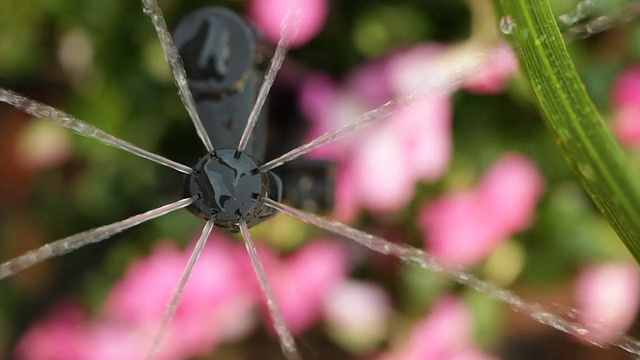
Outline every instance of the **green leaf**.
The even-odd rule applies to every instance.
[[[623,152],[589,97],[572,63],[550,7],[548,0],[494,0],[498,14],[502,15],[501,28],[516,51],[522,69],[527,73],[549,128],[566,159],[577,174],[581,184],[635,258],[640,263],[640,186],[637,175],[631,171]]]

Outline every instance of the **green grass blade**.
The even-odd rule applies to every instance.
[[[640,178],[631,170],[622,150],[589,97],[571,61],[550,7],[548,0],[494,0],[498,14],[509,17],[513,24],[507,37],[516,50],[521,67],[527,73],[549,128],[568,162],[577,174],[584,188],[638,262],[640,261]]]

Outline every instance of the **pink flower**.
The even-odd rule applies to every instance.
[[[335,287],[327,296],[323,305],[324,317],[333,338],[347,348],[355,352],[360,352],[369,350],[378,344],[387,335],[389,317],[391,313],[391,308],[389,296],[383,289],[373,284],[352,280],[348,280]]]
[[[240,244],[234,243],[218,235],[212,235],[204,249],[186,285],[182,299],[167,334],[162,354],[168,358],[183,358],[209,353],[218,342],[243,335],[250,329],[253,324],[251,309],[259,298],[259,294],[248,284],[249,278],[241,264],[247,256]],[[153,334],[158,325],[170,296],[186,266],[191,250],[179,251],[170,243],[161,242],[157,245],[149,258],[138,261],[132,265],[121,282],[114,287],[106,302],[105,317],[108,324],[121,324],[131,329],[144,329],[144,333]],[[118,330],[106,333],[118,335]]]
[[[336,188],[336,213],[341,220],[350,220],[361,207],[380,212],[397,211],[408,203],[414,194],[417,182],[437,180],[446,170],[450,161],[451,147],[450,127],[451,115],[451,103],[448,96],[440,94],[416,96],[411,102],[395,111],[386,119],[348,138],[316,150],[311,156],[333,159],[339,163],[339,173]],[[395,90],[391,83],[393,66],[402,53],[366,65],[354,71],[342,88],[328,77],[321,75],[310,77],[300,89],[300,110],[311,120],[312,128],[309,138],[313,138],[327,131],[338,128],[356,118],[368,110],[381,105],[395,94]]]
[[[635,263],[614,262],[610,263],[588,266],[581,271],[576,282],[575,293],[580,314],[580,322],[591,332],[585,336],[587,340],[603,343],[609,343],[628,330],[635,318],[638,309],[640,293],[640,274]]]
[[[293,334],[300,334],[315,324],[320,319],[322,303],[329,292],[346,278],[348,267],[347,249],[335,241],[325,240],[316,240],[304,246],[291,256],[283,260],[278,259],[265,249],[261,249],[260,254],[264,267],[288,326]],[[271,324],[271,320],[265,310],[265,324]],[[254,286],[258,286],[256,280],[249,280]]]
[[[30,330],[15,352],[26,359],[84,359],[101,360],[120,359],[124,360],[144,358],[148,352],[171,294],[177,284],[191,254],[192,247],[183,251],[176,249],[172,243],[163,241],[157,244],[149,257],[136,261],[109,294],[102,312],[95,319],[85,319],[84,315],[77,307],[65,306],[57,309],[49,319]],[[172,322],[168,327],[157,358],[163,360],[192,358],[209,354],[219,342],[237,339],[246,335],[255,326],[254,307],[264,302],[246,251],[241,243],[232,241],[214,233],[203,250],[191,274]],[[320,318],[323,300],[333,288],[343,282],[348,270],[347,250],[336,241],[322,240],[310,243],[288,258],[281,260],[265,249],[260,249],[263,262],[286,319],[294,333],[304,332]]]
[[[450,127],[450,102],[444,97],[430,97],[413,103],[393,113],[390,118],[363,134],[361,140],[351,149],[349,158],[344,160],[340,169],[349,175],[339,177],[339,194],[350,191],[354,205],[348,204],[347,199],[338,199],[337,204],[339,218],[348,219],[352,216],[346,211],[339,211],[345,206],[361,207],[378,212],[390,212],[399,210],[407,204],[413,196],[417,182],[423,180],[432,181],[438,179],[448,168],[451,150]]]
[[[325,22],[328,10],[328,5],[326,0],[251,0],[249,4],[248,12],[257,27],[271,43],[277,43],[282,35],[291,42],[290,47],[297,47],[305,44],[318,34]],[[281,26],[288,13],[290,13],[290,20],[285,29],[283,31]]]
[[[338,163],[339,171],[336,187],[336,212],[338,219],[349,221],[363,208],[380,213],[395,212],[407,205],[415,192],[416,184],[421,181],[436,181],[448,170],[452,151],[451,128],[452,107],[450,94],[464,85],[478,92],[495,93],[504,89],[506,79],[518,70],[514,55],[507,45],[501,44],[490,50],[488,58],[476,56],[485,50],[465,43],[460,45],[421,44],[367,64],[353,71],[341,85],[325,75],[313,75],[304,82],[300,89],[299,104],[301,111],[312,123],[309,140],[348,123],[367,111],[376,108],[394,97],[403,100],[403,105],[385,119],[355,135],[315,150],[310,156],[332,159]]]
[[[621,108],[617,109],[614,121],[612,124],[614,134],[620,143],[626,146],[635,147],[640,146],[640,107],[628,107],[626,108]]]
[[[106,360],[114,359],[127,360],[132,360],[145,358],[150,348],[155,329],[148,327],[148,328],[132,326],[130,324],[116,323],[106,319],[94,320],[88,327],[82,344],[84,351],[82,356],[77,359]],[[164,351],[158,356],[158,360],[179,359],[177,355]]]
[[[19,342],[16,348],[15,353],[16,358],[27,360],[31,359],[38,360],[57,360],[80,359],[89,359],[82,355],[84,350],[84,341],[87,325],[84,311],[78,305],[71,303],[66,303],[55,306],[45,320],[30,328]]]
[[[507,84],[507,80],[515,74],[518,70],[518,64],[516,56],[511,47],[508,43],[501,43],[487,56],[481,69],[463,82],[462,86],[466,89],[473,93],[484,94],[494,94],[503,92]]]
[[[509,154],[502,157],[485,175],[476,189],[462,191],[444,196],[425,206],[420,213],[420,226],[426,236],[427,250],[447,263],[465,266],[471,266],[485,257],[501,242],[516,232],[526,229],[532,223],[536,204],[543,192],[544,180],[534,165],[525,157],[515,154]]]
[[[384,58],[372,61],[354,69],[345,81],[344,88],[350,92],[357,95],[365,102],[371,106],[378,106],[383,104],[395,95],[394,88],[392,82],[392,74],[393,68],[391,64],[398,55],[391,55]]]
[[[458,83],[451,82],[450,65],[449,59],[445,59],[448,53],[446,45],[437,43],[425,43],[412,47],[394,55],[389,62],[389,82],[394,94],[409,95],[449,94],[458,89]]]
[[[489,94],[501,92],[505,87],[507,79],[515,74],[518,68],[516,59],[510,47],[506,44],[502,43],[489,48],[474,41],[468,41],[461,43],[447,46],[440,44],[424,44],[413,47],[395,57],[391,64],[391,83],[396,94],[415,95],[449,94],[455,92],[462,86],[474,92]]]
[[[354,119],[368,109],[358,96],[349,94],[343,91],[337,83],[326,74],[315,74],[308,77],[299,89],[299,101],[298,105],[302,114],[310,121],[311,125],[307,140],[311,140],[331,130],[337,129],[346,124],[349,120]],[[347,137],[330,145],[317,148],[310,153],[310,157],[319,158],[342,159],[348,157],[353,141],[358,141],[353,137]]]
[[[640,102],[640,66],[635,66],[627,69],[618,77],[614,84],[613,91],[613,103],[619,107],[637,107]]]
[[[486,208],[490,208],[493,215],[501,219],[500,224],[505,232],[514,232],[523,230],[529,227],[533,220],[536,205],[544,190],[544,179],[534,164],[524,156],[516,154],[508,154],[501,157],[483,177],[478,187],[478,195]]]
[[[618,78],[614,84],[613,91],[613,105],[615,112],[614,119],[612,123],[613,131],[617,138],[623,145],[630,146],[640,146],[640,67],[636,66],[625,70]]]
[[[454,297],[446,297],[439,301],[428,316],[415,325],[405,345],[393,352],[384,355],[378,360],[401,360],[410,359],[433,360],[464,359],[489,360],[494,358],[475,348],[472,342],[472,322],[471,315],[462,302]]]

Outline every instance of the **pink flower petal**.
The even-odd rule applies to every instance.
[[[441,177],[448,167],[451,154],[451,137],[450,133],[451,107],[449,97],[436,95],[420,98],[393,113],[389,118],[365,131],[358,134],[359,140],[352,142],[350,149],[343,149],[342,161],[344,165],[339,169],[349,174],[338,178],[338,186],[339,196],[336,202],[338,209],[352,209],[346,213],[353,215],[353,208],[363,207],[378,212],[388,212],[397,211],[408,203],[413,196],[417,183],[422,180],[432,181]],[[345,199],[350,200],[351,204],[343,206],[339,203]]]
[[[544,190],[544,180],[538,169],[529,159],[517,154],[507,154],[494,164],[488,173],[484,175],[478,189],[478,193],[484,206],[491,211],[492,216],[498,218],[503,228],[503,233],[512,233],[528,228],[533,220],[536,205]]]
[[[115,359],[128,360],[132,360],[144,358],[149,349],[154,331],[151,327],[145,329],[104,321],[93,322],[91,327],[87,332],[84,353],[82,359],[103,360]],[[168,354],[167,351],[162,351],[158,358],[164,360],[177,359],[176,354]],[[175,350],[175,345],[170,347]],[[168,347],[163,346],[163,350]]]
[[[621,144],[627,146],[640,147],[640,106],[635,106],[633,107],[620,108],[616,110],[615,117],[612,124],[613,131],[616,137]]]
[[[442,95],[433,95],[431,96],[423,96],[395,112],[388,121],[391,125],[386,131],[391,131],[396,135],[396,140],[402,148],[402,159],[395,159],[396,163],[403,161],[405,166],[412,174],[413,181],[419,180],[434,181],[440,178],[448,168],[451,159],[452,147],[451,131],[452,105],[449,97]]]
[[[447,195],[424,207],[419,216],[420,220],[420,226],[426,235],[427,250],[442,261],[452,265],[470,266],[481,260],[493,250],[499,242],[505,239],[505,235],[498,230],[502,226],[496,226],[497,219],[492,217],[489,209],[483,207],[477,196],[474,192],[460,192]]]
[[[507,154],[497,161],[483,178],[476,189],[446,195],[425,206],[420,214],[420,226],[426,235],[427,249],[446,263],[464,266],[470,266],[486,257],[501,241],[505,240],[514,233],[525,229],[530,225],[535,214],[535,207],[543,191],[544,181],[541,175],[532,163],[521,155]]]
[[[411,101],[385,119],[349,137],[315,150],[311,156],[329,158],[339,163],[339,172],[336,187],[336,212],[339,219],[347,221],[355,216],[360,208],[383,213],[397,211],[408,203],[413,196],[418,181],[435,181],[447,170],[451,157],[451,127],[452,107],[449,95],[439,92],[420,96],[413,96]],[[311,76],[303,85],[300,92],[300,107],[311,122],[310,139],[330,130],[337,129],[397,94],[404,94],[406,89],[402,79],[407,76],[406,69],[439,63],[439,58],[444,52],[445,46],[429,44],[420,46],[365,65],[353,71],[340,90],[329,77]],[[430,74],[438,78],[437,69],[430,68]]]
[[[406,344],[395,352],[382,356],[378,360],[393,360],[416,359],[426,360],[457,359],[491,359],[487,356],[482,357],[480,352],[473,347],[471,335],[472,321],[470,313],[461,301],[453,297],[446,297],[439,301],[428,316],[415,325]]]
[[[447,48],[445,45],[433,43],[419,45],[393,55],[389,62],[390,83],[395,94],[416,96],[417,95],[432,95],[436,93],[445,93],[449,90],[453,91],[457,89],[457,85],[452,86],[448,85],[450,77],[448,73],[447,64],[440,61],[440,57],[446,53]]]
[[[249,14],[258,28],[270,42],[274,43],[278,42],[282,34],[291,42],[290,47],[297,47],[305,44],[318,34],[324,24],[328,10],[328,5],[326,0],[251,0],[249,6]],[[281,25],[289,12],[291,12],[291,21],[287,24],[287,28],[282,33]],[[295,10],[299,10],[299,14],[296,14]]]
[[[381,130],[370,134],[359,148],[351,163],[352,168],[352,176],[355,176],[353,190],[358,195],[360,204],[369,209],[376,211],[393,211],[398,210],[410,200],[415,190],[415,181],[411,175],[411,170],[406,166],[405,157],[410,155],[404,153],[401,144],[390,131]]]
[[[580,272],[576,285],[575,292],[580,313],[580,320],[583,325],[592,331],[586,338],[592,341],[606,343],[613,341],[620,335],[628,330],[635,318],[638,309],[640,294],[640,274],[635,263],[618,262],[599,265],[593,265],[585,268]]]
[[[357,94],[368,104],[372,107],[376,107],[382,105],[393,97],[392,88],[390,83],[388,67],[388,59],[384,58],[363,65],[352,71],[345,83],[344,88],[349,92]]]
[[[341,89],[328,75],[316,74],[309,77],[300,87],[298,105],[301,111],[310,122],[311,128],[305,142],[310,141],[327,132],[338,129],[357,118],[369,109],[363,100],[357,94]],[[319,158],[340,160],[348,156],[349,152],[353,151],[353,145],[357,143],[362,136],[362,131],[356,136],[351,136],[313,150],[309,155],[315,158]]]
[[[640,66],[637,66],[626,69],[622,74],[621,73],[615,82],[613,88],[613,104],[615,107],[630,108],[638,108],[640,105]]]
[[[31,359],[38,360],[52,360],[83,359],[82,355],[84,346],[86,327],[86,321],[84,312],[78,305],[71,303],[65,303],[54,307],[45,320],[35,325],[29,329],[19,342],[15,351],[16,358],[27,360]]]
[[[344,165],[338,168],[336,182],[334,211],[337,219],[344,222],[348,222],[355,218],[360,207],[359,198],[354,189],[356,188],[355,183],[355,178],[352,174],[352,167]]]
[[[320,136],[323,133],[338,127],[337,124],[332,123],[333,119],[331,109],[338,100],[340,93],[338,84],[329,76],[321,73],[317,73],[307,77],[298,90],[298,106],[303,115],[313,124],[313,130],[312,137]]]
[[[178,282],[181,271],[185,267],[184,257],[175,247],[172,243],[160,241],[155,247],[150,258],[138,260],[132,264],[121,281],[113,287],[106,301],[106,312],[110,317],[128,319],[134,323],[143,323],[156,322],[161,317],[173,287]],[[148,299],[156,299],[149,303]]]
[[[270,261],[264,264],[268,276],[286,321],[293,334],[300,334],[316,323],[320,317],[322,302],[332,288],[340,284],[347,275],[348,267],[348,260],[346,250],[343,246],[336,242],[327,240],[318,240],[306,245],[285,261],[280,261],[272,256]],[[270,325],[271,321],[265,310],[265,322]]]
[[[323,305],[323,311],[324,317],[334,335],[342,341],[356,350],[376,345],[387,334],[389,316],[391,312],[390,301],[388,294],[376,285],[354,280],[348,280],[335,287],[327,296]]]
[[[234,243],[220,236],[213,235],[205,246],[185,288],[181,302],[166,336],[166,342],[161,355],[180,354],[179,358],[189,357],[209,352],[220,341],[246,333],[253,324],[251,310],[260,296],[249,284],[245,270],[240,263],[247,257],[241,244]],[[135,333],[141,329],[152,334],[158,325],[173,290],[177,284],[190,256],[192,248],[180,252],[170,243],[159,242],[149,257],[138,261],[132,265],[121,282],[114,287],[106,302],[104,321],[109,324],[114,323],[118,326],[125,326]],[[108,331],[95,341],[110,335]]]
[[[497,358],[491,355],[487,354],[476,348],[468,348],[450,355],[447,359],[450,360],[497,360]]]
[[[462,86],[471,92],[481,94],[496,94],[504,91],[507,84],[507,79],[515,74],[518,70],[518,64],[516,56],[508,43],[502,43],[489,53],[492,54],[487,58],[482,68],[471,77],[465,80]]]
[[[640,146],[640,66],[635,66],[627,69],[619,75],[613,86],[613,92],[612,99],[614,110],[614,118],[612,122],[613,131],[617,138],[623,145],[636,147]]]

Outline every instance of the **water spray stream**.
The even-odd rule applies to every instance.
[[[515,311],[526,314],[537,322],[547,325],[565,333],[584,339],[597,346],[604,345],[589,340],[589,335],[597,332],[597,326],[586,327],[562,316],[550,312],[537,303],[529,303],[511,291],[503,289],[490,282],[482,280],[473,275],[461,269],[443,264],[433,257],[421,250],[404,244],[396,244],[379,237],[365,233],[334,220],[326,219],[316,215],[278,203],[269,199],[264,199],[266,205],[321,228],[341,236],[351,239],[372,250],[383,254],[397,257],[404,261],[421,267],[432,272],[439,273],[458,283],[483,293],[494,299],[507,304]],[[607,344],[623,349],[632,354],[640,355],[640,342],[630,337],[622,334],[619,338]],[[572,310],[571,313],[575,314],[578,310]]]
[[[108,225],[96,228],[61,239],[45,245],[37,249],[28,252],[4,263],[0,264],[0,279],[14,275],[38,263],[53,257],[63,255],[89,244],[96,243],[109,238],[122,231],[147,221],[164,215],[179,209],[189,206],[194,200],[190,198],[186,198],[181,200],[138,215],[133,216],[125,220]]]
[[[242,134],[238,147],[238,151],[244,151],[249,141],[252,132],[256,124],[269,92],[286,56],[290,42],[294,39],[298,31],[300,13],[299,4],[296,3],[293,7],[289,9],[281,25],[281,36],[260,90],[250,114],[245,128]]]
[[[150,17],[161,43],[165,57],[171,68],[176,85],[177,85],[180,97],[195,127],[197,134],[200,138],[205,146],[208,152],[214,151],[214,147],[198,114],[192,94],[189,88],[186,72],[178,51],[168,30],[161,10],[158,5],[156,0],[142,0],[143,8],[144,13]]]
[[[106,144],[123,150],[127,152],[155,162],[186,174],[190,174],[192,169],[187,166],[168,159],[138,147],[103,131],[91,125],[68,114],[52,107],[41,103],[6,89],[0,87],[0,102],[5,102],[28,114],[41,119],[48,119],[53,120],[56,124],[69,129],[81,135],[93,138]]]
[[[294,339],[287,325],[281,310],[272,289],[258,255],[255,245],[252,240],[246,223],[242,218],[240,221],[240,228],[245,244],[245,246],[249,255],[255,272],[265,298],[271,319],[275,330],[278,335],[283,353],[288,360],[300,360],[301,357],[296,347]]]
[[[212,219],[207,222],[204,227],[193,251],[190,257],[180,280],[174,289],[169,300],[157,331],[154,337],[153,341],[146,359],[151,360],[155,358],[159,351],[163,340],[167,332],[169,326],[176,312],[184,291],[188,279],[198,259],[201,254],[214,226],[214,220]]]

